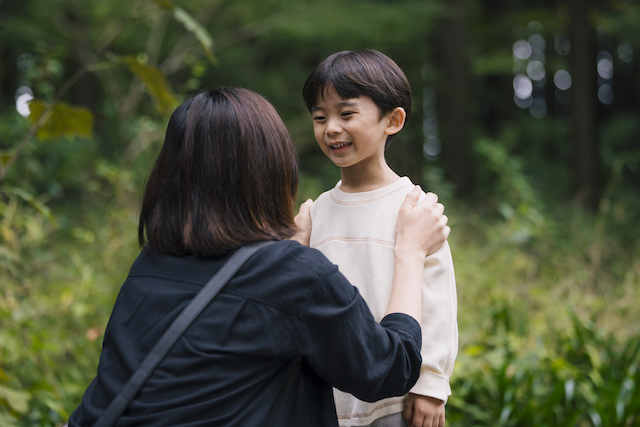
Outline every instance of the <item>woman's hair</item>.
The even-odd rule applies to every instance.
[[[290,238],[294,233],[293,208],[297,191],[298,174],[296,153],[287,129],[273,106],[263,97],[247,89],[225,87],[205,93],[201,93],[179,106],[170,118],[163,146],[145,186],[139,224],[139,244],[145,246],[145,231],[149,245],[159,253],[181,256],[192,254],[203,257],[219,256],[252,241]]]
[[[360,96],[367,96],[376,104],[380,111],[380,119],[398,107],[402,107],[406,113],[406,123],[411,118],[412,96],[410,86],[405,75],[396,63],[387,56],[376,50],[367,49],[358,51],[343,51],[332,54],[319,64],[310,74],[307,78],[303,88],[303,99],[309,111],[317,104],[319,96],[323,97],[325,92],[328,88],[333,88],[340,97],[344,99],[356,98]],[[389,135],[387,139],[387,147],[393,136]]]

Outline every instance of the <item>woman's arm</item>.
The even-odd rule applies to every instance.
[[[443,214],[444,206],[437,202],[437,196],[429,192],[421,203],[417,205],[421,192],[420,187],[416,186],[406,197],[399,210],[396,226],[395,267],[391,297],[385,314],[396,313],[404,313],[409,315],[420,322],[421,318],[421,290],[425,259],[428,254],[433,252],[445,242],[449,235],[451,229],[447,225],[448,218]]]
[[[359,292],[338,270],[337,266],[331,265],[317,279],[314,289],[307,302],[301,304],[298,341],[304,359],[325,382],[362,400],[371,402],[392,396],[400,396],[406,394],[416,382],[420,373],[421,328],[418,322],[411,317],[400,313],[392,313],[377,323]],[[315,264],[307,259],[304,272],[313,273]],[[321,254],[315,250],[316,257]]]

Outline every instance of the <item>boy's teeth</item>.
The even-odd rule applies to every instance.
[[[351,143],[341,143],[339,144],[332,144],[331,147],[334,148],[339,148],[343,146],[345,146]]]

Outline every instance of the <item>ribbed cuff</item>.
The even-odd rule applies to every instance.
[[[445,376],[426,369],[423,367],[418,380],[409,392],[416,394],[435,398],[441,400],[446,403],[451,393],[450,383],[448,378]]]

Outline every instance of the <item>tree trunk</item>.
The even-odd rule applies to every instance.
[[[471,187],[470,137],[469,128],[470,123],[469,104],[471,97],[469,91],[470,74],[467,47],[465,7],[464,0],[449,0],[448,15],[442,18],[439,27],[437,45],[438,70],[442,73],[436,94],[443,160],[445,164],[447,179],[455,185],[457,192],[461,195],[469,194]]]
[[[571,74],[572,78],[571,130],[572,168],[573,191],[574,201],[585,207],[593,209],[597,207],[599,197],[600,179],[600,163],[598,145],[598,127],[596,119],[597,97],[596,57],[594,36],[595,32],[589,17],[591,6],[591,0],[569,0],[571,18],[570,31],[571,48],[570,59]]]

